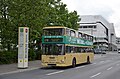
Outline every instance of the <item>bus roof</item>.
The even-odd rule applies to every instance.
[[[60,26],[47,26],[49,27],[45,27],[42,29],[47,29],[58,28],[66,28],[68,27]]]
[[[48,27],[44,27],[43,29],[47,29],[60,28],[68,28],[68,29],[76,31],[83,34],[88,35],[92,37],[94,36],[86,33],[84,33],[82,32],[68,27],[60,26],[46,26]]]

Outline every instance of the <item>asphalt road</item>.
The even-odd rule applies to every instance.
[[[11,74],[3,75],[0,76],[0,79],[120,79],[120,54],[114,54],[110,53],[112,54],[106,54],[99,58],[97,58],[91,63],[93,64],[86,64],[78,65],[77,67],[73,68],[69,67],[65,68],[42,68],[34,70],[23,72]]]

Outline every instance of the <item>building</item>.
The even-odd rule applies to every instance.
[[[116,40],[116,42],[118,50],[120,50],[120,37],[117,37]]]
[[[94,46],[96,46],[96,48],[102,51],[104,51],[112,49],[112,50],[117,49],[115,45],[115,42],[116,38],[115,40],[116,37],[113,24],[108,22],[108,21],[105,20],[102,16],[98,15],[82,15],[81,18],[80,26],[78,30],[85,33],[93,35],[95,37],[94,42]]]
[[[117,51],[116,36],[114,26],[114,24],[112,23],[110,23],[109,30],[110,30],[109,33],[109,50],[112,51]]]

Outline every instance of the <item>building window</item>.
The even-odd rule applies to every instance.
[[[88,28],[93,28],[93,26],[88,26]]]
[[[83,26],[80,26],[81,29]]]
[[[93,26],[91,25],[89,26],[80,26],[80,28],[96,28],[98,26],[94,25]]]
[[[96,28],[96,26],[93,27]]]
[[[83,28],[87,28],[87,26],[83,26]]]

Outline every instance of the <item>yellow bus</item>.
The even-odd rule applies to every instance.
[[[42,45],[43,54],[42,57],[42,66],[61,66],[59,67],[71,66],[75,67],[77,64],[86,63],[92,63],[90,62],[94,59],[93,46],[93,36],[86,34],[80,32],[72,29],[70,28],[59,26],[52,26],[50,27],[45,27],[43,28]]]

